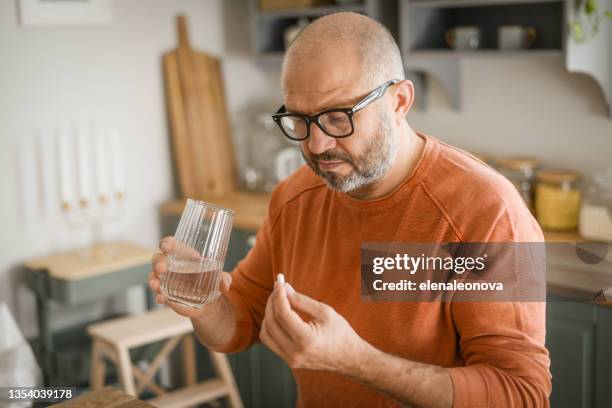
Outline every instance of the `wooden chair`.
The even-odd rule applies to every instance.
[[[104,386],[105,370],[105,357],[116,365],[120,383],[126,393],[136,397],[147,388],[158,396],[146,402],[159,407],[188,407],[227,396],[232,407],[239,408],[243,406],[229,363],[225,355],[209,350],[214,370],[218,377],[198,383],[196,376],[196,365],[193,330],[190,320],[177,314],[169,308],[160,308],[141,315],[130,316],[110,320],[88,326],[87,331],[93,340],[91,372],[91,392],[100,389]],[[186,386],[170,393],[154,382],[156,373],[164,360],[180,342],[182,345],[182,360]],[[160,341],[167,339],[163,346],[144,372],[130,361],[129,349]]]

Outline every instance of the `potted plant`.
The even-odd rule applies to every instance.
[[[598,33],[602,20],[612,19],[612,10],[600,11],[599,7],[598,0],[577,0],[577,3],[575,13],[575,18],[568,23],[569,27],[568,27],[570,35],[577,41],[580,42],[584,41],[594,36]]]

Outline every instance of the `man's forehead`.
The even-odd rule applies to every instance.
[[[331,86],[327,88],[321,87],[302,87],[286,88],[284,94],[284,103],[288,111],[313,114],[322,110],[335,107],[351,105],[355,99],[359,94],[359,90],[357,86],[358,78],[352,83],[344,81],[339,84]]]
[[[313,113],[331,107],[347,104],[362,92],[360,88],[362,73],[361,63],[354,49],[343,41],[330,41],[330,42],[313,45],[302,45],[288,53],[288,59],[284,67],[283,78],[283,89],[285,104],[288,110],[305,113]]]
[[[283,84],[284,103],[288,111],[312,114],[325,109],[343,106],[350,106],[357,102],[354,100],[363,94],[361,72],[358,67],[326,66],[315,63],[307,67],[301,66],[288,67]]]

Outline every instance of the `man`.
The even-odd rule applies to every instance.
[[[375,21],[354,13],[339,13],[320,18],[305,28],[287,51],[282,72],[284,104],[274,117],[286,136],[299,141],[307,164],[278,186],[273,193],[266,220],[257,235],[255,246],[231,275],[224,272],[219,300],[195,312],[168,302],[176,312],[190,317],[200,342],[220,352],[240,351],[259,339],[289,364],[299,385],[299,405],[311,407],[416,405],[441,407],[514,406],[547,406],[551,387],[548,354],[544,346],[545,308],[543,303],[481,302],[363,302],[360,296],[360,246],[362,242],[434,242],[543,241],[542,232],[510,183],[497,173],[469,155],[428,136],[414,132],[405,119],[414,101],[414,85],[405,79],[399,51],[390,33]],[[159,291],[158,275],[167,269],[164,254],[155,255],[150,284],[160,303],[166,301]],[[173,239],[164,239],[160,246],[164,253],[172,252]],[[288,284],[274,283],[278,273],[284,273]]]

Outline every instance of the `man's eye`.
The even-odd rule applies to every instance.
[[[347,120],[347,116],[343,114],[330,114],[329,116],[329,120],[336,123],[339,123],[344,121]]]

